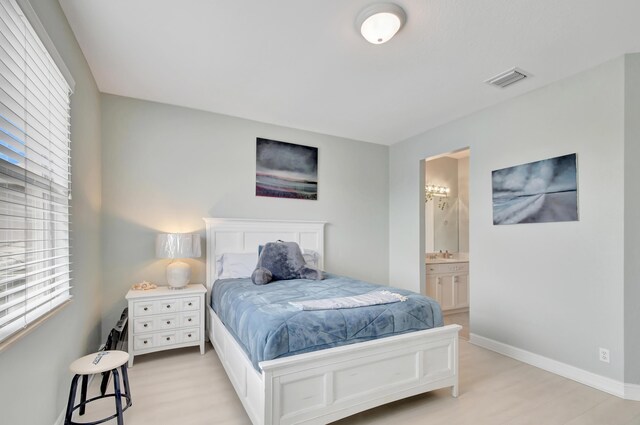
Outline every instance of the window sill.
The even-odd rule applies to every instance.
[[[64,309],[68,305],[72,302],[73,298],[71,297],[57,306],[53,309],[37,319],[30,323],[24,328],[16,332],[0,343],[0,353],[1,353],[10,346],[39,327],[43,323]]]

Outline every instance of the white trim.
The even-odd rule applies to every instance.
[[[624,385],[624,398],[627,400],[640,401],[640,385],[636,384],[632,384],[626,383]]]
[[[0,342],[0,353],[1,353],[10,346],[39,327],[43,323],[56,314],[73,301],[73,297],[69,297],[63,302],[56,306],[54,309],[50,310],[45,314],[32,321],[25,327],[18,331],[13,333],[12,335]]]
[[[22,11],[52,58],[67,82],[72,92],[74,92],[75,86],[75,81],[72,75],[47,32],[30,3],[29,0],[16,0]]]
[[[470,342],[475,345],[479,346],[504,355],[539,368],[575,381],[624,399],[640,401],[640,385],[630,384],[626,384],[620,381],[602,376],[540,355],[488,338],[474,334],[470,334]]]

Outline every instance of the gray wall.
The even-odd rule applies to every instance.
[[[469,212],[470,218],[471,332],[617,380],[623,380],[624,352],[623,344],[624,236],[624,60],[620,58],[564,80],[442,126],[390,147],[390,284],[417,290],[425,276],[421,249],[420,202],[420,161],[424,158],[466,147],[471,147]],[[498,226],[492,224],[491,170],[574,152],[578,153],[579,201],[580,220],[576,222]],[[611,364],[604,364],[598,360],[598,346],[611,349]]]
[[[53,424],[65,407],[71,377],[67,367],[75,359],[97,349],[99,344],[101,312],[100,255],[100,222],[101,182],[99,94],[89,68],[57,1],[45,0],[31,0],[31,4],[75,79],[76,85],[71,107],[72,169],[72,220],[73,302],[33,331],[10,346],[0,354],[0,423],[16,425]]]
[[[326,270],[386,284],[388,276],[388,147],[349,140],[189,109],[110,95],[102,95],[103,181],[103,246],[104,312],[103,332],[112,326],[124,305],[124,296],[131,284],[144,279],[160,283],[166,282],[165,270],[168,260],[154,259],[154,238],[158,231],[204,232],[203,216],[228,217],[323,220],[328,222],[326,237]],[[255,160],[256,136],[319,147],[318,200],[312,201],[255,197]],[[202,259],[192,260],[193,282],[205,282],[204,255]]]
[[[640,54],[625,56],[625,128],[624,177],[625,181],[624,192],[624,278],[625,282],[624,293],[624,305],[625,369],[625,383],[640,384],[640,246],[640,232],[638,216],[640,209],[640,193],[638,186],[640,179],[640,168],[637,163],[640,158]]]

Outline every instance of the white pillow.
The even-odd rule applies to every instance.
[[[252,253],[226,253],[216,256],[217,270],[219,279],[240,278],[250,278],[257,264],[258,258],[257,252]]]
[[[320,255],[319,253],[313,250],[308,249],[304,249],[303,252],[303,256],[307,265],[312,267],[317,268],[319,267],[319,263]]]

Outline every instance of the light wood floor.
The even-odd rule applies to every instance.
[[[336,423],[340,425],[360,424],[497,425],[640,425],[640,402],[626,401],[473,345],[461,339],[460,346],[460,395],[457,399],[451,398],[449,390],[440,390],[396,402],[349,417]],[[250,423],[213,349],[209,346],[203,357],[196,348],[181,349],[138,357],[130,373],[134,404],[125,414],[125,425],[234,425]],[[113,399],[89,406],[83,421],[97,418],[112,410]],[[98,379],[94,379],[90,391],[97,393]]]
[[[443,317],[445,325],[453,324],[457,324],[463,326],[459,333],[459,335],[462,339],[469,340],[470,327],[469,322],[469,312],[445,314]]]

